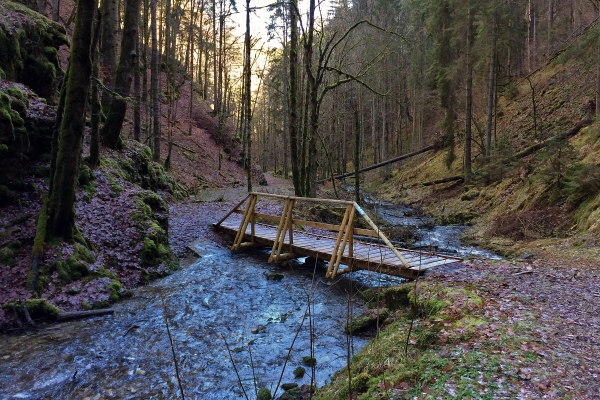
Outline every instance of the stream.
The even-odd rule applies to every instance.
[[[348,353],[356,353],[368,342],[367,338],[347,337],[343,328],[348,310],[348,280],[339,280],[334,283],[324,279],[324,271],[318,271],[313,280],[313,269],[298,263],[290,263],[286,268],[267,263],[267,254],[264,250],[236,254],[213,243],[195,243],[194,248],[202,257],[185,260],[181,269],[167,277],[135,290],[132,298],[114,305],[115,314],[59,324],[25,335],[0,337],[0,399],[24,399],[179,398],[179,390],[170,342],[164,319],[164,300],[185,397],[199,399],[228,399],[245,398],[239,381],[251,400],[255,397],[255,386],[274,389],[281,374],[283,383],[311,384],[311,368],[304,366],[308,373],[301,379],[295,379],[293,372],[310,352],[309,321],[307,317],[300,328],[310,295],[313,307],[314,355],[317,361],[315,383],[322,386],[333,373],[345,366]],[[364,305],[355,298],[352,302],[353,313],[360,313]],[[284,371],[284,363],[293,340],[294,344]],[[236,363],[239,379],[232,365],[230,355]]]
[[[348,337],[343,329],[348,313],[359,314],[366,306],[352,294],[362,287],[386,286],[403,280],[366,271],[355,272],[335,281],[324,279],[325,270],[315,270],[301,261],[293,261],[284,266],[267,263],[268,250],[255,250],[237,254],[215,243],[198,240],[191,245],[198,256],[183,260],[181,269],[168,276],[135,290],[132,298],[113,305],[114,314],[57,324],[24,334],[0,336],[0,399],[135,399],[168,399],[181,397],[173,355],[174,351],[185,397],[192,399],[222,399],[255,398],[255,390],[264,387],[274,390],[278,383],[311,384],[311,367],[304,366],[307,372],[303,378],[295,378],[293,372],[311,352],[310,326],[307,309],[309,297],[312,305],[313,347],[316,363],[314,383],[319,386],[327,383],[333,373],[345,366],[349,355],[355,354],[369,342],[367,337]],[[492,256],[480,250],[460,245],[461,227],[435,227],[423,232],[418,246],[429,246],[439,242],[438,248],[450,248],[453,254]],[[413,218],[409,209],[378,202],[376,212],[391,223],[422,225],[422,218]],[[165,321],[166,314],[172,340],[172,348]]]
[[[431,217],[421,215],[413,208],[381,201],[368,194],[363,195],[364,202],[374,208],[380,218],[393,225],[397,225],[412,226],[416,227],[416,235],[419,239],[409,247],[418,250],[425,250],[464,258],[473,257],[478,257],[490,259],[501,259],[503,258],[491,251],[468,245],[464,245],[461,240],[465,230],[469,226],[455,225],[435,225]],[[352,186],[346,189],[352,191]]]

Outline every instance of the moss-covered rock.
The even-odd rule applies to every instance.
[[[167,172],[161,164],[152,161],[152,151],[148,147],[134,141],[127,143],[127,157],[122,157],[115,160],[104,157],[100,160],[103,165],[110,166],[113,173],[120,178],[133,183],[139,184],[142,188],[156,192],[160,190],[166,192],[174,198],[178,200],[188,196],[186,189],[180,186],[175,180],[172,175]]]
[[[0,82],[0,171],[0,205],[14,203],[18,196],[18,192],[28,189],[23,180],[26,170],[26,162],[35,160],[45,152],[49,150],[52,131],[52,122],[54,118],[54,112],[48,109],[46,105],[41,105],[42,109],[38,110],[40,103],[39,99],[34,96],[32,92],[22,85],[4,82]],[[30,105],[32,101],[36,101],[36,112],[30,112]]]
[[[47,319],[54,320],[60,312],[58,308],[49,303],[46,299],[26,299],[24,302],[27,309],[32,319]],[[3,309],[11,311],[15,313],[21,318],[25,317],[22,307],[22,302],[20,301],[2,304]]]
[[[15,256],[15,252],[10,248],[8,246],[0,249],[0,264],[4,264],[4,265],[12,267],[16,264]]]
[[[346,323],[344,328],[347,333],[352,334],[363,332],[368,330],[382,325],[389,316],[389,311],[386,307],[381,309],[373,309],[367,310],[357,317]]]
[[[317,362],[316,358],[309,356],[303,356],[302,361],[304,365],[312,367],[316,365],[317,363]]]
[[[304,367],[300,366],[296,367],[293,372],[295,378],[299,379],[303,378],[306,372],[306,370]]]
[[[141,256],[144,266],[147,270],[148,275],[146,279],[152,278],[153,270],[162,265],[168,270],[172,270],[178,267],[178,260],[174,255],[169,245],[168,230],[168,217],[169,213],[168,208],[164,200],[154,192],[148,191],[144,191],[139,194],[135,204],[139,207],[132,216],[137,223],[138,230],[142,236],[143,246],[141,252]]]
[[[368,303],[370,308],[378,308],[383,306],[393,311],[397,310],[410,305],[409,294],[414,287],[415,284],[407,283],[400,285],[387,287],[382,289],[378,288],[370,289],[359,292],[360,297]]]
[[[267,388],[261,388],[257,393],[257,399],[260,400],[270,400],[272,399],[272,395],[269,389]]]
[[[22,83],[30,87],[41,97],[52,99],[55,93],[57,79],[62,75],[57,54],[57,50],[60,46],[69,44],[64,26],[51,20],[19,3],[4,0],[0,5],[0,55],[0,67],[2,78],[8,80]]]
[[[53,265],[56,271],[59,279],[62,284],[67,284],[86,276],[90,273],[88,266],[95,261],[95,258],[86,247],[76,242],[74,253],[67,260],[59,260]]]

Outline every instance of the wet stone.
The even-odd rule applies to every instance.
[[[294,377],[299,379],[303,377],[304,377],[305,373],[306,373],[306,369],[301,366],[299,366],[293,371]]]
[[[278,281],[280,281],[284,278],[284,274],[275,272],[270,272],[272,273],[267,273],[266,276],[267,280]]]
[[[287,390],[293,389],[299,386],[298,385],[298,384],[294,382],[290,382],[292,383],[285,383],[281,385],[281,388],[285,391],[289,391]]]

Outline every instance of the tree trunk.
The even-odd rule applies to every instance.
[[[157,28],[157,7],[156,0],[151,0],[151,33],[152,39],[151,62],[151,90],[152,104],[153,126],[153,141],[154,145],[153,160],[160,163],[161,137],[160,114],[159,91],[158,83],[159,75],[159,58],[158,51]]]
[[[192,1],[190,30],[188,46],[190,53],[189,66],[188,71],[190,83],[190,90],[189,113],[189,122],[188,135],[192,135],[192,125],[194,94],[194,43],[195,45],[194,36],[195,19],[196,13],[194,8],[195,4],[195,1]]]
[[[133,134],[134,140],[141,142],[141,80],[140,57],[135,57],[134,72],[134,92],[135,100],[133,114],[133,124],[134,122],[133,130]],[[140,44],[139,46],[139,39],[136,45],[136,54],[139,54]]]
[[[307,79],[307,87],[309,95],[310,111],[309,115],[308,156],[308,170],[305,176],[306,182],[306,186],[305,194],[311,197],[316,197],[316,175],[317,163],[316,140],[318,133],[318,115],[319,111],[318,100],[318,87],[317,78],[312,68],[315,14],[316,4],[316,0],[309,0],[308,31],[308,37],[304,45],[305,49],[304,54],[304,63]]]
[[[468,16],[467,51],[466,88],[466,100],[465,123],[464,165],[464,175],[466,184],[470,184],[472,177],[471,147],[472,135],[471,127],[472,121],[472,103],[473,97],[472,93],[473,75],[473,55],[472,53],[474,41],[473,14],[472,8],[468,10]]]
[[[70,62],[64,76],[56,111],[56,117],[51,142],[51,150],[50,173],[50,178],[48,184],[50,190],[53,186],[53,182],[56,171],[56,162],[58,153],[59,145],[60,130],[61,128],[64,112],[67,84],[69,77]]]
[[[552,50],[553,38],[554,20],[554,16],[555,0],[549,0],[548,13],[548,40],[546,54],[550,55],[554,52]]]
[[[69,66],[69,76],[66,87],[64,115],[61,123],[59,144],[56,162],[56,169],[50,195],[47,231],[49,237],[57,237],[67,241],[72,241],[74,237],[75,223],[75,193],[81,154],[82,143],[85,126],[85,106],[87,102],[89,83],[92,70],[90,54],[90,48],[92,40],[92,29],[97,0],[77,0],[77,13],[75,21]]]
[[[286,25],[284,24],[283,44],[282,42],[283,50],[283,61],[281,63],[283,86],[283,130],[282,134],[283,138],[283,174],[285,179],[287,179],[289,175],[288,148],[289,150],[289,112],[290,114],[289,105],[289,75],[286,66],[289,65],[289,49],[286,41],[287,33]],[[285,14],[285,7],[282,12]]]
[[[485,160],[486,165],[489,165],[491,161],[491,143],[493,123],[493,116],[495,100],[496,81],[495,80],[496,75],[497,53],[498,14],[496,10],[494,10],[492,26],[492,42],[490,64],[488,84],[488,103],[487,116],[486,137]]]
[[[244,66],[245,71],[244,78],[244,100],[243,105],[245,109],[244,114],[244,134],[246,138],[247,148],[247,182],[248,192],[252,192],[252,151],[251,122],[252,118],[251,111],[251,62],[250,58],[251,52],[250,29],[250,0],[246,0],[246,21]]]
[[[59,22],[60,14],[60,0],[52,0],[52,20],[56,22]]]
[[[101,131],[102,139],[106,146],[112,149],[120,148],[122,144],[120,135],[127,108],[127,102],[133,77],[133,72],[137,57],[136,48],[138,36],[139,20],[141,0],[126,0],[124,22],[124,27],[121,44],[121,51],[115,83],[115,90],[116,94],[112,99],[106,121]]]
[[[113,91],[115,79],[115,75],[117,67],[117,53],[119,26],[118,23],[118,0],[102,0],[101,8],[103,17],[102,31],[101,54],[101,63],[102,79],[104,86]],[[104,113],[108,112],[109,107],[112,95],[108,90],[102,90],[102,109]]]
[[[355,201],[358,205],[361,203],[360,198],[360,159],[360,122],[358,106],[354,113],[355,122],[354,153],[354,168],[355,190]]]
[[[298,30],[297,26],[298,16],[298,4],[297,0],[291,0],[289,4],[290,10],[290,52],[289,61],[290,65],[289,70],[290,75],[289,106],[289,125],[290,153],[294,191],[296,196],[302,196],[302,185],[300,173],[299,159],[298,132],[298,52]]]
[[[93,168],[97,167],[99,163],[100,144],[99,131],[101,108],[98,95],[98,81],[99,77],[98,54],[98,45],[102,16],[100,10],[98,10],[91,50],[92,54],[92,76],[90,100],[91,108],[91,113],[90,144],[90,153],[87,161],[90,167]]]
[[[599,42],[597,52],[598,50],[597,71],[596,92],[596,105],[595,112],[596,116],[600,116],[600,44]],[[600,17],[600,3],[598,9],[599,15],[599,19]],[[600,27],[597,27],[597,29],[600,29]]]

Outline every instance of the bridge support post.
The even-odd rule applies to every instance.
[[[250,199],[247,207],[243,215],[236,237],[232,246],[232,250],[238,250],[242,242],[247,228],[249,223],[251,222],[251,233],[252,237],[251,241],[254,242],[254,241],[255,207],[258,195],[252,193],[249,197]]]
[[[349,238],[353,237],[354,229],[353,225],[355,213],[355,209],[353,205],[348,205],[345,212],[342,223],[339,228],[337,239],[331,257],[326,275],[327,278],[332,278],[336,275],[344,253],[346,244],[349,240],[352,244],[354,240]],[[351,248],[350,253],[354,250]],[[351,258],[353,256],[349,254]]]
[[[284,243],[286,234],[289,230],[290,240],[290,253],[292,252],[292,248],[293,238],[292,234],[293,226],[293,220],[292,215],[294,204],[294,199],[288,197],[285,202],[283,210],[278,227],[271,253],[269,258],[269,262],[277,262],[279,254],[281,254],[281,250]]]

